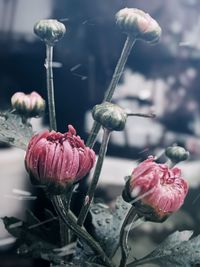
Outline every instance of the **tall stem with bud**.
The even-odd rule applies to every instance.
[[[46,44],[46,60],[45,64],[46,70],[47,88],[48,98],[49,116],[50,124],[50,130],[57,130],[56,115],[55,106],[54,91],[53,72],[52,66],[53,56],[53,46]]]
[[[118,61],[109,86],[106,92],[103,102],[110,102],[111,100],[117,85],[123,73],[123,71],[129,55],[134,44],[136,40],[133,38],[134,37],[128,36],[125,43],[120,57]],[[91,148],[94,146],[95,142],[101,126],[101,124],[95,121],[94,121],[93,125],[86,144],[88,146]]]

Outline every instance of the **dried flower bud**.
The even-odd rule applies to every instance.
[[[59,194],[61,189],[61,191],[66,189],[72,184],[78,181],[86,175],[90,170],[93,166],[95,162],[95,154],[93,150],[85,146],[84,141],[80,137],[76,135],[75,129],[70,125],[68,127],[69,131],[63,134],[59,132],[52,131],[50,132],[47,130],[41,133],[34,135],[30,140],[26,154],[25,161],[25,165],[28,172],[34,179],[34,180],[51,188],[51,193]]]
[[[141,10],[134,8],[124,8],[119,11],[116,15],[116,22],[122,30],[128,34],[133,36],[136,39],[140,39],[146,41],[150,43],[156,43],[158,42],[161,35],[161,29],[159,25],[149,14],[144,12]]]
[[[171,146],[173,147],[168,147],[165,151],[166,156],[174,163],[179,163],[179,162],[187,160],[189,157],[189,152],[184,149],[183,147],[177,146]]]
[[[153,161],[153,157],[149,157],[149,158],[140,164],[133,170],[132,174],[126,184],[125,188],[123,192],[123,197],[125,201],[132,203],[135,207],[138,213],[146,218],[146,220],[157,222],[161,222],[165,220],[170,214],[178,210],[182,205],[187,194],[188,190],[188,185],[186,181],[181,177],[181,170],[176,167],[169,169],[166,164],[159,164]]]
[[[62,23],[54,19],[44,19],[46,20],[41,20],[35,24],[34,29],[34,33],[43,41],[47,44],[52,46],[62,38],[63,38],[64,35],[66,31],[65,25]]]
[[[102,102],[104,103],[95,106],[92,111],[93,118],[98,122],[104,127],[110,130],[120,131],[124,129],[127,117],[127,113],[120,107],[119,106],[109,102]]]
[[[44,112],[45,108],[45,101],[38,93],[34,92],[33,92],[30,94],[26,94],[22,92],[17,92],[12,96],[11,101],[12,106],[16,111],[18,113],[26,117],[35,117],[39,116]]]

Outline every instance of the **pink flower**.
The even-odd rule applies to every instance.
[[[47,130],[41,133],[34,135],[31,139],[29,143],[25,158],[25,165],[28,172],[38,181],[43,184],[59,184],[64,187],[68,184],[71,184],[78,181],[86,175],[90,170],[93,166],[95,162],[95,154],[93,150],[85,146],[84,141],[80,137],[76,135],[76,131],[70,124],[68,127],[68,132],[63,134],[59,132],[52,131],[50,132]]]
[[[147,13],[139,9],[135,8],[122,8],[116,15],[116,22],[123,31],[137,39],[140,39],[146,41],[150,43],[156,43],[158,42],[161,35],[161,29],[159,25],[156,20],[155,20]]]
[[[154,157],[150,157],[140,164],[133,171],[131,176],[126,185],[126,189],[124,190],[123,195],[125,200],[132,203],[136,207],[137,211],[147,219],[151,221],[163,221],[172,213],[178,210],[182,205],[187,194],[188,190],[188,184],[181,176],[181,171],[179,168],[175,167],[171,169],[165,164],[159,164],[153,161]]]
[[[26,94],[22,92],[17,92],[12,96],[11,101],[12,106],[18,113],[27,117],[33,117],[41,115],[42,111],[43,113],[45,109],[45,101],[38,93],[34,92],[33,92],[30,94]]]

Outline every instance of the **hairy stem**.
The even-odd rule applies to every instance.
[[[117,64],[109,86],[105,94],[104,101],[103,99],[104,103],[106,101],[110,102],[111,100],[117,85],[121,77],[126,63],[129,55],[134,44],[136,40],[132,37],[128,35],[128,36],[125,43],[120,57]],[[91,148],[94,146],[96,139],[97,136],[101,126],[98,122],[94,121],[92,128],[92,129],[88,138],[86,145],[90,147]]]
[[[91,202],[92,202],[94,195],[99,179],[103,163],[106,153],[109,140],[111,132],[107,129],[104,129],[103,139],[102,142],[97,162],[92,180],[86,195],[84,203],[82,207],[77,221],[78,225],[82,226],[83,225],[89,210]]]
[[[71,212],[71,211],[66,212],[63,202],[60,196],[53,196],[52,201],[52,202],[57,213],[60,218],[62,218],[63,222],[81,239],[85,241],[101,258],[102,262],[103,262],[109,267],[113,267],[113,265],[112,263],[100,246],[86,230],[78,225],[74,215]]]
[[[55,107],[54,92],[53,73],[52,65],[53,55],[53,46],[46,44],[46,63],[45,61],[46,71],[47,88],[48,100],[49,116],[50,126],[50,130],[57,130],[56,117]]]

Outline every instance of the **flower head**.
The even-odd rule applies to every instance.
[[[68,132],[63,134],[59,132],[52,131],[50,132],[47,130],[41,133],[34,135],[30,141],[28,147],[26,154],[25,161],[25,165],[28,172],[38,181],[42,184],[49,185],[53,185],[60,186],[64,188],[68,187],[69,185],[78,181],[86,175],[90,170],[93,166],[95,161],[95,154],[93,150],[85,146],[84,141],[80,137],[76,135],[75,129],[70,125],[68,127]]]
[[[62,38],[63,38],[64,35],[66,31],[65,25],[62,23],[54,19],[45,19],[37,22],[34,27],[34,33],[43,41],[47,44],[52,46]]]
[[[143,12],[143,11],[136,8],[124,8],[119,11],[116,15],[116,22],[122,30],[131,35],[136,39],[141,39],[150,43],[154,43],[158,42],[161,34],[161,29],[158,23],[147,13]]]
[[[130,178],[127,182],[126,187],[123,193],[123,196],[125,200],[133,204],[136,208],[139,214],[143,215],[147,220],[154,221],[163,221],[172,213],[178,210],[182,205],[187,194],[188,190],[188,185],[186,181],[181,177],[181,171],[179,168],[175,167],[171,169],[165,164],[159,164],[155,162],[153,157],[149,157],[149,158],[140,164],[134,169]]]
[[[25,116],[26,117],[34,117],[39,116],[44,112],[45,108],[45,100],[38,94],[39,93],[33,92],[30,94],[26,94],[22,92],[17,92],[12,96],[11,101],[12,106],[16,111],[18,113]]]
[[[98,122],[104,127],[110,130],[120,131],[124,129],[126,122],[127,117],[127,113],[119,106],[115,104],[108,102],[102,102],[104,103],[95,106],[92,111],[93,118]]]
[[[166,156],[174,163],[175,163],[175,164],[180,162],[183,161],[187,160],[189,158],[189,154],[191,154],[182,147],[178,146],[173,146],[171,147],[166,148],[165,153]]]

